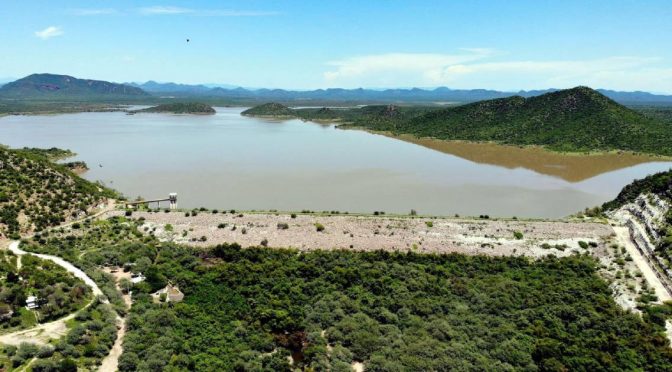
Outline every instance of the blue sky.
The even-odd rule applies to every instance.
[[[672,93],[672,4],[667,0],[556,0],[456,0],[432,1],[428,0],[290,1],[275,0],[213,1],[18,1],[0,0],[0,79],[17,78],[36,72],[49,72],[121,82],[154,80],[187,83],[226,83],[252,87],[272,87],[300,89],[334,87],[421,87],[484,88],[505,90],[559,88],[583,85],[602,88]]]

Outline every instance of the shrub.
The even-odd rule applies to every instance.
[[[51,357],[54,353],[55,349],[52,345],[45,345],[40,348],[37,353],[37,357],[42,358],[47,358]]]
[[[132,212],[133,214],[132,210],[126,210],[125,212],[125,216],[128,217],[132,216]]]
[[[426,221],[425,223],[428,228],[432,228],[433,226],[433,221]]]
[[[325,230],[325,229],[324,225],[323,225],[319,223],[315,223],[316,231],[321,232]]]
[[[293,219],[294,219],[298,216],[294,213],[292,213],[290,217]]]
[[[583,249],[587,249],[589,245],[588,244],[587,242],[583,241],[579,241],[578,243],[579,247]]]
[[[265,247],[269,246],[268,245],[268,241],[265,237],[261,242],[260,244]]]
[[[410,214],[411,216],[415,216],[417,215],[417,211],[415,209],[411,209]]]
[[[514,230],[513,235],[516,240],[519,240],[523,239],[523,233],[519,231],[515,231]]]
[[[218,224],[217,228],[219,229],[223,229],[223,228],[227,227],[227,223],[222,223]]]
[[[277,226],[277,228],[281,230],[285,230],[289,228],[289,225],[286,223],[278,223]]]

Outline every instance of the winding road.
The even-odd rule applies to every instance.
[[[59,338],[67,333],[67,329],[66,322],[75,317],[79,310],[67,316],[54,321],[44,323],[29,329],[10,333],[0,336],[0,343],[4,344],[17,346],[23,342],[33,343],[42,345],[47,343],[50,339]],[[24,251],[19,248],[20,241],[14,241],[9,244],[8,249],[13,253],[19,257],[27,254],[35,256],[42,259],[51,261],[60,266],[81,280],[90,287],[94,296],[103,296],[102,292],[95,282],[85,273],[80,269],[59,257],[45,254],[38,254]],[[84,307],[90,306],[93,300]]]
[[[0,344],[11,345],[17,346],[24,342],[32,343],[40,345],[47,344],[50,340],[59,338],[67,334],[68,330],[66,322],[74,318],[78,312],[92,304],[95,299],[86,304],[83,308],[57,320],[41,324],[29,329],[0,335]],[[42,259],[51,261],[62,267],[68,272],[80,279],[91,288],[94,297],[103,296],[103,293],[96,283],[83,271],[71,263],[57,256],[45,254],[41,254],[24,251],[20,247],[20,241],[12,241],[8,246],[8,250],[17,255],[17,264],[20,264],[20,260],[23,255],[32,255]],[[125,330],[125,319],[118,317],[118,327],[117,338],[109,355],[104,359],[100,369],[102,371],[116,371],[118,363],[118,359],[122,351],[121,347]],[[87,218],[96,218],[114,210],[114,203],[109,201],[103,210]],[[70,223],[59,226],[61,227],[68,226],[78,221],[71,221]],[[110,303],[106,298],[102,303]]]

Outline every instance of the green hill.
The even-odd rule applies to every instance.
[[[584,86],[528,98],[514,97],[483,101],[429,112],[383,129],[425,137],[453,140],[490,141],[518,145],[539,145],[562,151],[626,150],[672,155],[672,128],[617,103],[596,91]]]
[[[18,98],[25,99],[47,99],[70,98],[95,98],[110,97],[128,98],[149,96],[149,94],[139,88],[127,85],[98,80],[80,79],[71,76],[50,74],[33,74],[10,83],[6,84],[0,88],[0,97]]]
[[[278,103],[267,103],[260,105],[256,106],[242,112],[241,115],[248,116],[270,117],[285,118],[292,117],[297,117],[296,111],[288,107]]]
[[[216,113],[215,109],[208,105],[203,103],[190,102],[188,103],[174,103],[164,104],[140,110],[132,111],[129,113],[162,113],[185,114],[214,114]]]
[[[0,147],[0,237],[9,237],[16,238],[18,233],[23,232],[38,231],[50,226],[54,226],[85,212],[108,197],[115,197],[116,193],[101,186],[82,179],[70,171],[68,166],[52,163],[53,155],[64,154],[67,150],[52,149],[42,152],[35,149],[13,150]]]

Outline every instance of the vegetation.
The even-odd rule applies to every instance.
[[[3,330],[12,331],[18,328],[27,328],[35,325],[36,321],[44,322],[56,319],[73,312],[84,305],[90,298],[90,290],[82,281],[74,277],[59,266],[49,261],[40,259],[30,255],[26,255],[19,258],[6,251],[0,251],[0,325]],[[38,308],[32,311],[25,309],[26,301],[29,296],[37,297]],[[20,268],[18,263],[20,258]]]
[[[62,149],[54,147],[48,149],[34,148],[29,148],[25,147],[20,150],[22,153],[40,157],[44,157],[48,160],[53,161],[57,161],[76,156],[76,154],[70,150],[66,149]]]
[[[403,133],[409,133],[419,136],[458,140],[491,141],[519,145],[539,145],[562,151],[628,150],[650,153],[672,154],[672,145],[668,128],[658,121],[648,118],[615,102],[595,91],[584,86],[529,98],[515,97],[486,101],[431,112],[403,123],[394,130]]]
[[[638,196],[642,194],[655,194],[666,200],[672,200],[672,170],[664,172],[660,172],[646,177],[642,179],[638,179],[627,185],[621,190],[615,199],[603,204],[602,209],[607,210],[613,210],[619,208],[624,205],[635,201]]]
[[[296,111],[281,104],[275,103],[266,103],[246,110],[241,113],[241,115],[250,116],[257,116],[282,117],[280,118],[289,117],[296,117]]]
[[[521,257],[499,257],[378,252],[318,251],[300,253],[294,250],[261,248],[243,249],[236,245],[221,245],[205,250],[164,243],[138,232],[139,221],[120,217],[84,224],[79,232],[56,232],[34,239],[26,249],[58,254],[82,266],[117,265],[145,274],[147,280],[133,287],[134,301],[129,317],[120,370],[290,370],[287,356],[293,356],[293,368],[346,371],[354,361],[363,362],[367,370],[620,370],[671,370],[672,352],[662,332],[668,309],[646,308],[644,318],[624,312],[612,299],[608,284],[596,275],[596,262],[588,256],[577,255],[561,259],[550,257],[534,261]],[[177,284],[186,297],[179,303],[158,303],[149,295],[169,283]]]
[[[215,109],[208,104],[196,102],[177,102],[175,103],[163,104],[144,109],[132,111],[129,113],[162,113],[185,114],[215,114]]]
[[[298,110],[278,109],[282,116],[291,116],[309,120],[332,120],[344,122],[343,128],[359,128],[447,140],[488,141],[512,145],[536,145],[559,151],[582,152],[621,150],[672,156],[672,128],[658,111],[649,110],[647,115],[622,106],[596,91],[586,87],[578,87],[527,98],[518,96],[482,101],[448,108],[426,107],[370,106],[347,109],[302,109]],[[261,112],[265,115],[273,115],[274,110],[262,110],[267,106],[263,105],[247,111]]]
[[[116,316],[109,306],[96,299],[93,304],[78,313],[70,324],[68,332],[60,339],[44,346],[25,343],[18,347],[6,346],[0,355],[4,354],[4,370],[11,370],[10,367],[17,368],[27,366],[30,362],[30,369],[35,372],[62,371],[95,370],[102,360],[109,352],[116,338]],[[36,361],[30,361],[35,357]]]
[[[57,225],[70,218],[84,214],[93,206],[101,202],[106,198],[118,196],[116,193],[102,186],[87,181],[75,175],[65,166],[51,162],[48,157],[33,149],[25,150],[13,150],[0,148],[0,235],[16,239],[22,231],[42,230],[47,227]],[[53,153],[58,151],[47,150]]]

